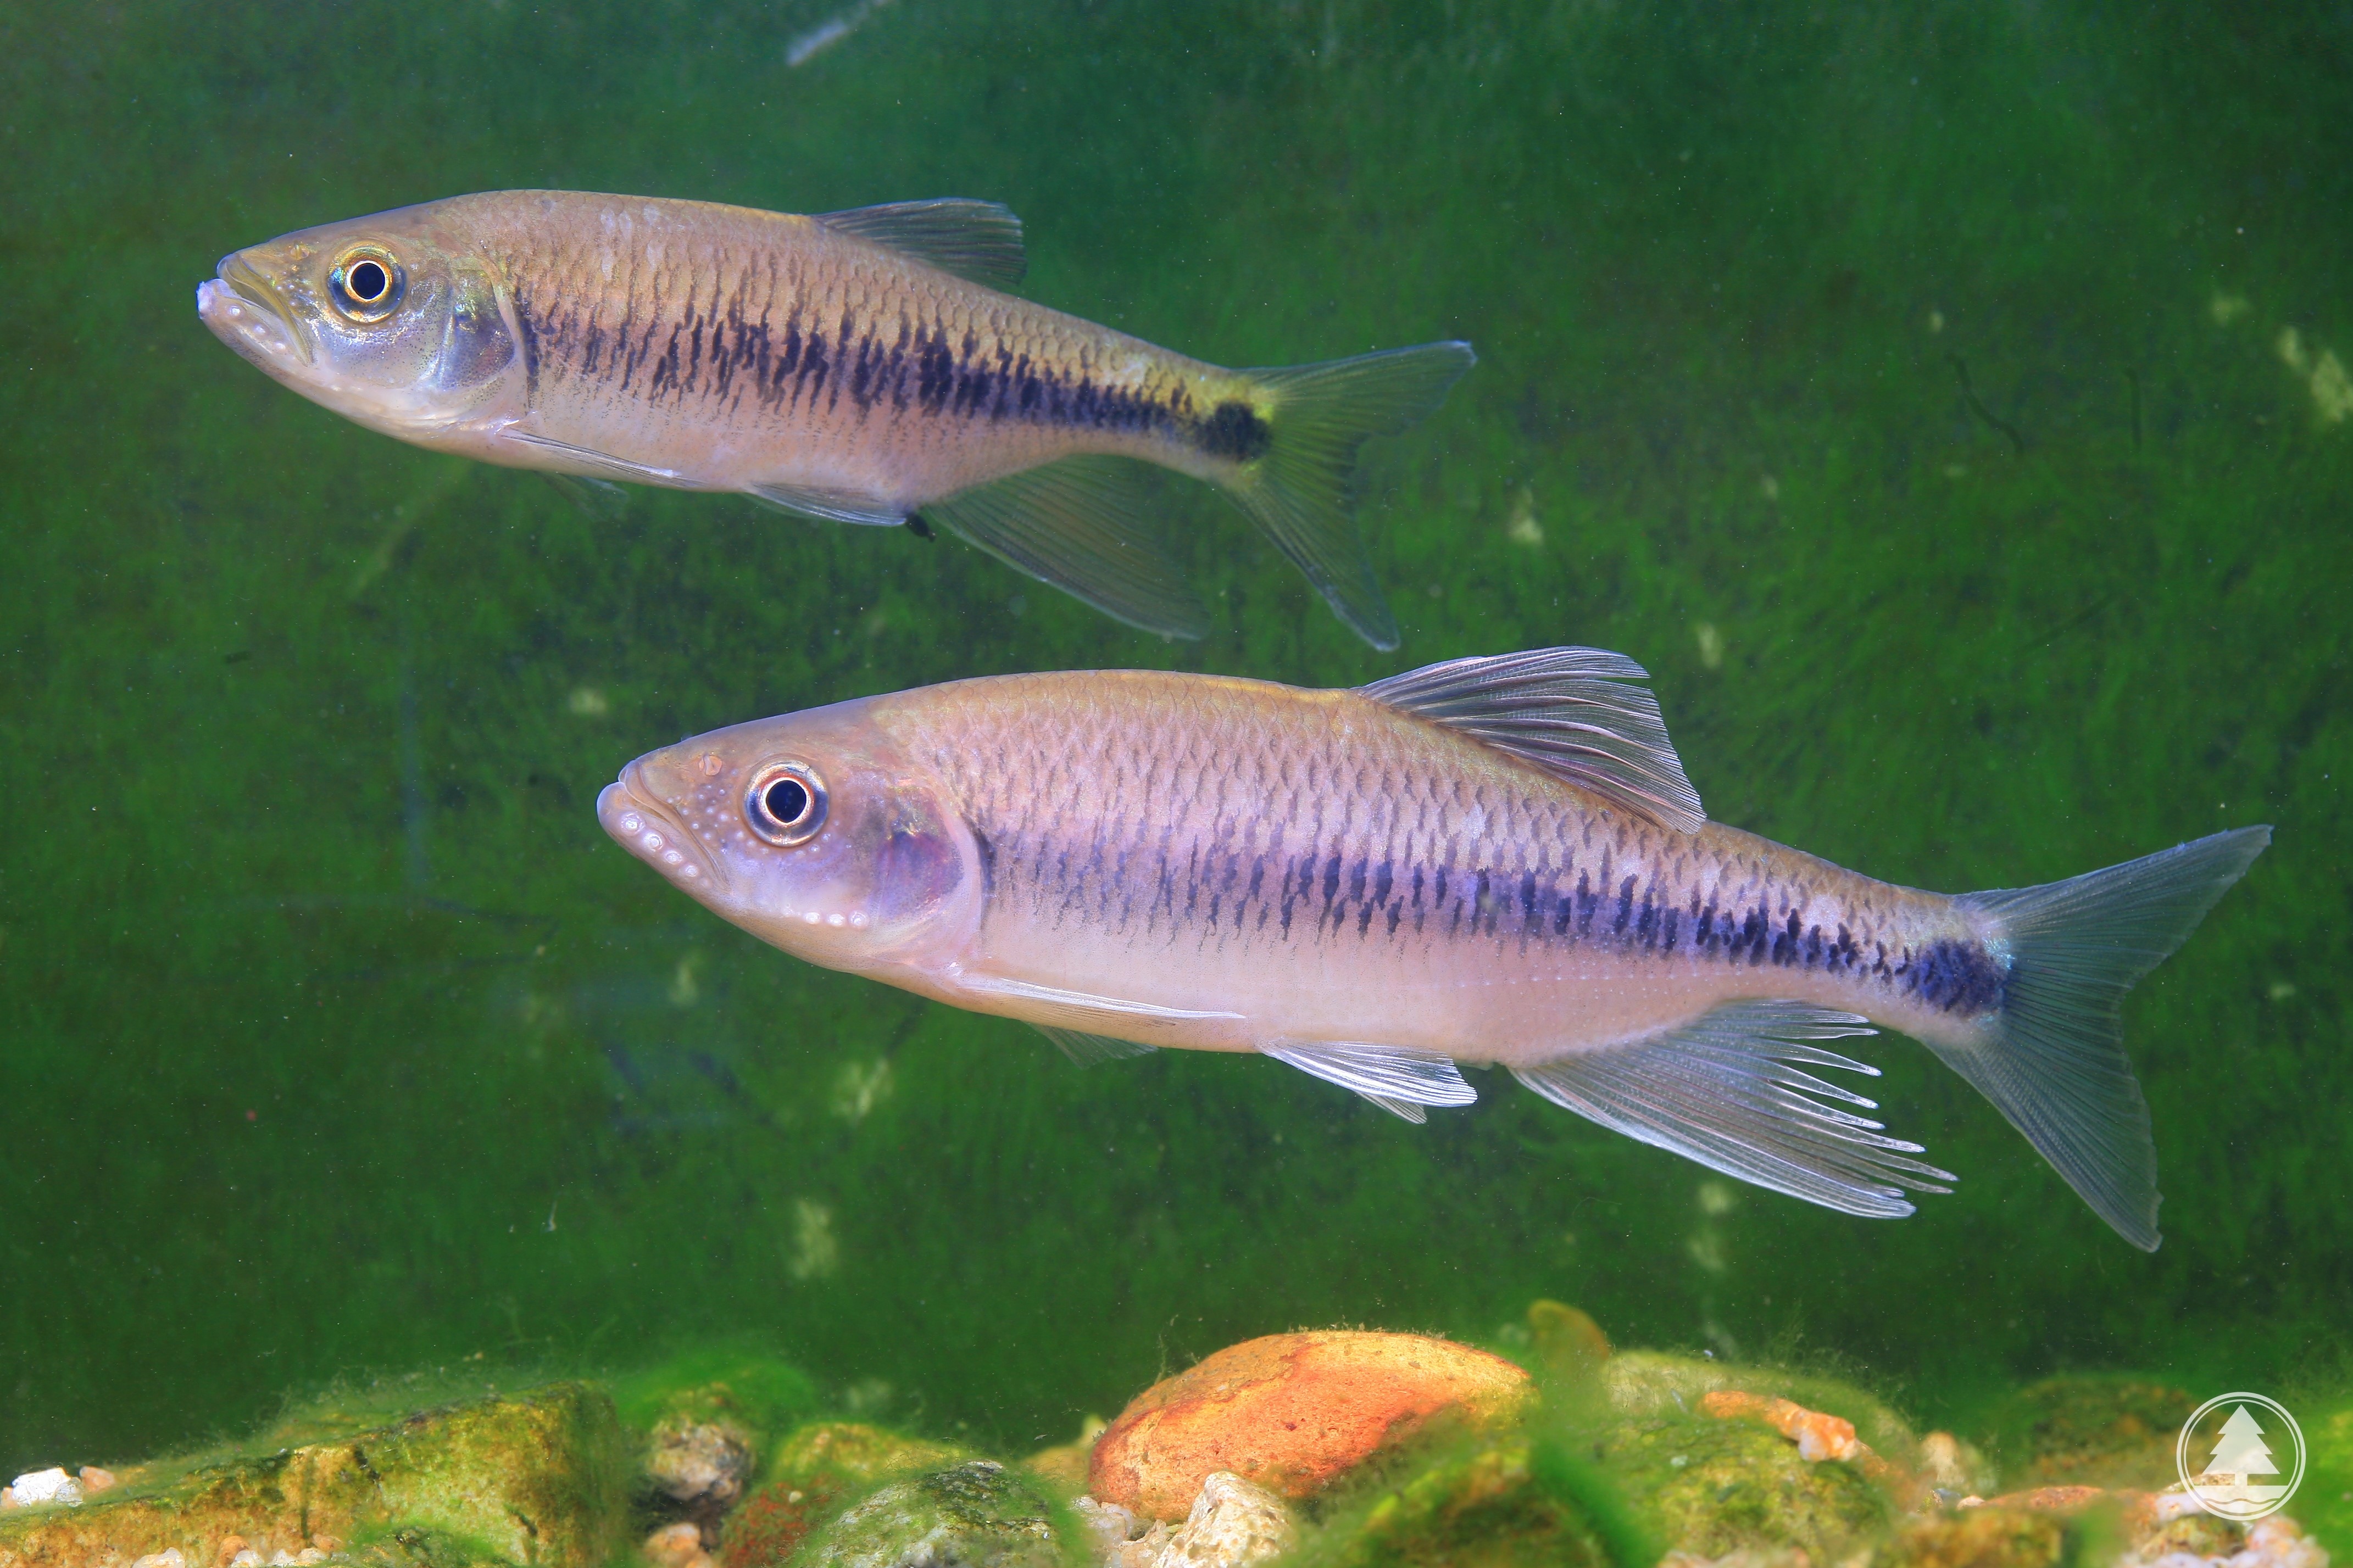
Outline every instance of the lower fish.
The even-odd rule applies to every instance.
[[[704,203],[568,192],[510,191],[459,196],[300,231],[228,255],[198,290],[198,315],[225,343],[284,385],[365,426],[425,447],[557,476],[593,508],[610,508],[619,481],[741,494],[798,515],[859,524],[943,526],[1026,573],[1138,627],[1169,636],[1201,637],[1208,619],[1151,516],[1154,494],[1141,468],[1153,465],[1209,481],[1300,568],[1350,628],[1383,649],[1399,638],[1346,502],[1362,443],[1427,416],[1474,361],[1468,344],[1448,342],[1279,370],[1226,370],[1001,291],[1026,270],[1021,223],[1001,205],[958,199],[911,202],[807,216]]]
[[[2148,1111],[2120,1039],[2125,993],[2179,945],[2270,842],[2268,826],[2239,827],[2048,886],[1949,896],[1887,884],[1706,818],[1638,666],[1619,654],[1571,647],[1448,661],[1352,689],[1321,690],[1178,672],[1071,672],[980,679],[862,699],[710,732],[633,761],[597,802],[607,833],[716,913],[792,954],[965,1008],[1032,1023],[1082,1061],[1170,1047],[1263,1054],[1412,1121],[1477,1098],[1460,1065],[1496,1065],[1557,1106],[1738,1179],[1858,1216],[1898,1217],[1957,1179],[1865,1114],[1877,1106],[1835,1076],[1877,1074],[1835,1043],[1888,1029],[1912,1037],[1987,1097],[2105,1221],[2137,1247],[2158,1247],[2157,1166]]]

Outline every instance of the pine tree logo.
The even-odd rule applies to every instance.
[[[2223,1394],[2203,1404],[2182,1426],[2177,1444],[2177,1464],[2183,1488],[2209,1512],[2242,1522],[2261,1519],[2279,1510],[2294,1494],[2305,1469],[2305,1444],[2300,1429],[2284,1407],[2263,1396],[2244,1392]],[[2208,1457],[2193,1468],[2192,1454],[2203,1451]]]

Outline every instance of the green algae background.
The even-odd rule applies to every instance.
[[[1062,1438],[1166,1369],[1252,1332],[1344,1321],[1488,1337],[1535,1294],[1578,1301],[1624,1341],[1838,1362],[1933,1423],[2052,1368],[2138,1368],[2203,1393],[2342,1386],[2353,1286],[2348,830],[2337,773],[2353,767],[2353,9],[1573,4],[868,5],[850,36],[795,68],[786,52],[828,5],[92,6],[34,0],[0,15],[0,1468],[121,1458],[237,1428],[341,1373],[433,1363],[619,1365],[663,1346],[744,1338],[781,1346],[854,1407],[1013,1446]],[[1149,663],[1336,685],[1442,658],[1560,641],[1621,648],[1646,664],[1711,813],[1882,877],[1948,890],[2049,880],[2232,825],[2276,823],[2275,847],[2127,1008],[2169,1198],[2154,1258],[2118,1242],[1975,1094],[1903,1039],[1873,1041],[1894,1126],[1964,1179],[1906,1222],[1862,1222],[1717,1181],[1473,1072],[1483,1102],[1417,1129],[1270,1061],[1175,1054],[1078,1073],[1031,1033],[797,964],[704,914],[605,840],[590,803],[626,760],[689,731],[858,694],[991,671]],[[1029,224],[1029,296],[1229,364],[1294,363],[1459,334],[1482,357],[1438,418],[1371,456],[1365,527],[1408,637],[1394,657],[1358,645],[1234,514],[1178,484],[1167,502],[1222,624],[1198,647],[1134,635],[949,542],[781,520],[737,500],[641,491],[618,524],[588,520],[533,478],[425,455],[359,430],[265,381],[196,323],[192,291],[223,251],[301,226],[462,191],[542,184],[816,210],[947,193],[1007,200]]]

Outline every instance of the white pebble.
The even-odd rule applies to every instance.
[[[61,1468],[53,1468],[17,1476],[9,1489],[16,1506],[64,1503],[69,1506],[79,1506],[84,1499],[81,1486]]]
[[[185,1556],[177,1547],[169,1547],[160,1552],[137,1558],[131,1568],[186,1568]]]

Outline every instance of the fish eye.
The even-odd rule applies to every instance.
[[[799,763],[771,763],[755,773],[745,795],[744,810],[748,826],[762,840],[779,847],[792,847],[807,842],[822,828],[827,814],[827,795],[822,782],[814,770]]]
[[[334,265],[328,274],[328,293],[339,313],[357,322],[374,322],[385,319],[398,306],[405,289],[405,274],[399,263],[389,252],[374,246],[360,246],[346,252]]]

